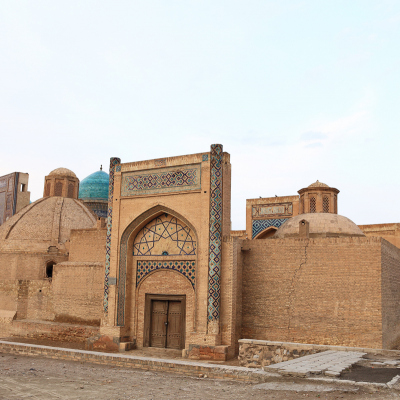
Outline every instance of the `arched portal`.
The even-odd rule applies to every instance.
[[[120,249],[117,309],[117,325],[126,327],[131,334],[139,339],[138,346],[147,345],[140,339],[145,337],[149,338],[149,331],[144,335],[142,331],[145,327],[151,327],[151,321],[144,321],[145,315],[150,315],[149,310],[139,306],[148,293],[163,296],[162,300],[152,299],[147,305],[153,307],[160,306],[160,309],[182,308],[181,315],[193,316],[193,312],[186,312],[184,304],[194,304],[196,280],[197,246],[197,237],[195,229],[185,218],[174,211],[162,206],[158,206],[149,210],[134,220],[125,230],[121,238]],[[193,327],[193,321],[180,321],[186,329]],[[149,281],[159,282],[155,285],[142,285],[149,277],[153,277]],[[175,296],[177,299],[172,298],[168,300],[168,296]]]

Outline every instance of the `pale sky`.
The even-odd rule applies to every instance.
[[[16,171],[29,173],[32,202],[42,196],[44,176],[57,167],[70,168],[81,180],[102,166],[107,171],[110,157],[119,157],[126,162],[204,152],[214,143],[221,143],[232,156],[232,229],[245,229],[245,199],[250,198],[290,195],[318,180],[341,190],[338,200],[339,213],[359,224],[400,222],[400,186],[396,178],[399,174],[400,122],[400,0],[332,0],[245,0],[220,0],[42,1],[0,0],[0,176]]]

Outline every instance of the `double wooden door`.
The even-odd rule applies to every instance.
[[[153,298],[150,305],[151,309],[150,334],[150,346],[153,347],[177,349],[182,349],[184,345],[184,300],[172,298],[168,299],[158,298]]]

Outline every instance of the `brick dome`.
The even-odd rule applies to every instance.
[[[60,175],[70,177],[77,178],[74,172],[66,168],[57,168],[49,173],[49,175]]]
[[[76,199],[61,197],[47,197],[38,200],[25,208],[5,222],[0,228],[0,251],[10,251],[24,249],[25,252],[35,252],[48,251],[49,247],[52,246],[61,251],[65,250],[64,243],[69,240],[71,229],[77,229],[94,228],[96,225],[96,218],[86,206]]]
[[[359,227],[349,219],[341,215],[326,213],[308,213],[306,214],[301,214],[289,219],[278,229],[273,238],[292,238],[299,237],[299,227],[303,220],[309,223],[309,238],[318,237],[332,237],[357,236],[361,237],[365,236]]]

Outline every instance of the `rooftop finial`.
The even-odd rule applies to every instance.
[[[100,167],[100,171],[102,171],[102,164]]]

